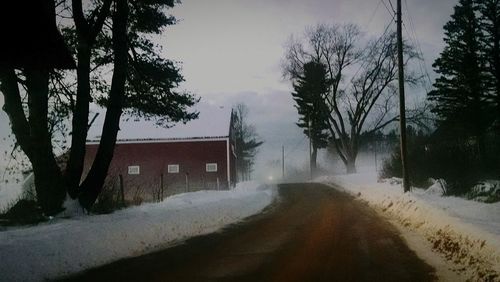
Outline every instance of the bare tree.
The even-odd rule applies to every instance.
[[[332,137],[331,141],[344,164],[348,173],[353,173],[357,170],[355,164],[358,152],[359,138],[362,133],[368,133],[380,130],[391,123],[398,120],[397,112],[392,110],[395,106],[397,89],[394,84],[397,77],[397,70],[395,34],[385,32],[380,38],[364,43],[363,35],[357,26],[352,24],[340,25],[320,25],[307,29],[303,37],[291,37],[287,45],[285,59],[282,66],[284,76],[294,81],[303,73],[302,66],[309,61],[315,61],[326,65],[331,84],[328,92],[324,97],[324,110],[328,118],[329,131]],[[410,47],[405,46],[407,62],[417,57]],[[407,81],[415,81],[414,75],[410,71],[407,77]]]
[[[236,160],[236,169],[239,174],[239,179],[244,181],[249,180],[253,168],[255,156],[259,148],[263,143],[263,142],[258,135],[254,126],[247,123],[247,119],[249,110],[245,104],[239,102],[233,109],[234,119],[235,148]]]

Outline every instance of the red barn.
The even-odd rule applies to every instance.
[[[129,121],[121,123],[118,138],[106,183],[107,188],[123,187],[125,200],[136,202],[156,200],[173,194],[201,190],[228,189],[234,185],[236,181],[233,129],[233,116],[232,111],[221,107],[213,107],[207,111],[200,111],[199,119],[167,129],[154,126],[151,122],[139,121]],[[85,174],[89,170],[98,148],[99,140],[88,140],[86,147]],[[102,127],[98,124],[90,130],[91,134]]]

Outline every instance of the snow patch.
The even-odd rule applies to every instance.
[[[63,204],[64,211],[56,215],[56,217],[61,218],[66,218],[70,217],[73,218],[77,217],[84,216],[86,215],[85,211],[82,207],[77,199],[72,199],[68,194]]]
[[[176,195],[166,198],[162,203],[152,203],[126,209],[107,215],[85,216],[69,219],[55,219],[49,223],[31,227],[0,232],[0,280],[13,281],[41,281],[75,273],[123,258],[140,255],[171,246],[190,237],[214,232],[229,224],[235,223],[251,215],[258,213],[272,202],[277,194],[275,186],[263,185],[256,182],[239,183],[235,189],[227,191],[201,191]]]
[[[432,185],[425,190],[425,194],[437,196],[444,196],[446,193],[446,184],[445,180],[441,179],[432,179],[430,180],[434,183]]]
[[[232,109],[229,107],[224,107],[210,104],[202,101],[190,109],[199,112],[199,117],[186,123],[176,123],[172,128],[163,128],[156,125],[155,120],[147,120],[136,118],[126,113],[123,114],[120,123],[120,130],[117,135],[118,141],[126,139],[142,139],[146,138],[159,139],[184,138],[207,137],[214,137],[229,136],[230,125]],[[88,134],[88,138],[92,140],[99,140],[104,121],[105,113],[105,109],[92,105],[91,110],[92,114],[99,113],[94,123],[90,128]]]
[[[22,193],[21,185],[14,183],[9,183],[7,184],[2,184],[0,187],[0,212],[4,212],[5,211],[11,206],[21,197]]]
[[[432,248],[454,266],[453,270],[459,273],[468,280],[477,281],[495,281],[500,279],[500,217],[500,203],[488,204],[471,201],[455,197],[443,197],[422,189],[415,189],[410,193],[404,193],[400,185],[392,185],[386,182],[377,183],[377,176],[374,172],[367,174],[362,174],[331,176],[320,177],[316,181],[333,184],[336,189],[345,189],[345,191],[357,196],[390,218],[401,224],[411,231],[419,234],[431,243]],[[431,191],[438,190],[437,183]]]
[[[10,175],[0,175],[0,212],[3,212],[17,202],[23,193],[23,183],[21,174],[16,174]],[[0,166],[0,173],[7,168]]]
[[[488,202],[496,202],[500,201],[500,180],[484,180],[486,181],[481,181],[476,184],[471,190],[468,195],[469,198],[477,201],[489,203]]]

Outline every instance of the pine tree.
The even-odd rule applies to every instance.
[[[167,127],[178,121],[186,122],[197,117],[197,113],[189,112],[188,108],[196,103],[198,99],[188,92],[181,92],[176,90],[177,86],[184,80],[178,69],[172,61],[160,57],[160,48],[148,37],[154,34],[160,34],[164,28],[175,23],[175,18],[165,14],[165,9],[172,8],[177,3],[172,0],[153,0],[151,1],[125,1],[124,7],[129,11],[124,23],[123,43],[119,45],[114,44],[115,30],[111,29],[109,34],[105,27],[96,39],[96,47],[94,59],[95,64],[103,66],[98,70],[102,71],[111,64],[114,66],[114,73],[121,71],[125,79],[118,83],[112,78],[110,84],[107,80],[99,82],[99,78],[91,79],[91,83],[96,83],[109,89],[109,95],[99,95],[98,91],[93,95],[96,102],[107,108],[106,114],[98,151],[89,171],[76,192],[79,202],[87,209],[93,205],[102,190],[113,155],[121,112],[126,111],[138,117],[156,120],[157,124]],[[123,54],[123,67],[117,67],[116,54]],[[112,12],[111,16],[113,23],[118,19]],[[114,84],[117,94],[113,95],[113,88]],[[121,1],[115,1],[116,5]]]
[[[491,108],[491,119],[496,122],[497,127],[500,128],[500,0],[483,0],[478,2],[480,13],[480,26],[483,32],[482,43],[485,52],[486,60],[487,85],[489,97],[488,102]]]
[[[293,86],[294,90],[292,94],[293,98],[296,103],[295,107],[297,108],[299,116],[298,126],[303,129],[304,134],[311,140],[312,146],[311,167],[314,171],[316,168],[317,149],[325,148],[328,143],[328,126],[324,98],[329,89],[328,76],[326,68],[323,64],[315,62],[307,62],[303,68],[303,75],[299,76]]]
[[[445,48],[433,65],[436,72],[440,75],[436,80],[434,85],[435,89],[429,93],[429,99],[434,102],[433,111],[439,118],[439,126],[446,131],[463,138],[475,137],[481,148],[482,138],[487,126],[484,110],[486,105],[486,77],[484,69],[485,63],[482,43],[483,39],[478,17],[479,7],[475,0],[460,0],[458,5],[454,9],[454,13],[451,20],[444,26],[445,32]]]
[[[70,1],[49,1],[51,20],[55,26],[57,14],[62,18],[64,40],[73,51],[77,62],[76,79],[74,73],[46,68],[39,70],[22,69],[16,72],[13,66],[0,67],[0,89],[5,99],[4,109],[9,114],[12,130],[20,147],[26,154],[32,164],[38,201],[44,213],[50,215],[60,212],[67,192],[71,197],[79,199],[82,205],[89,210],[102,189],[112,157],[122,111],[126,110],[140,117],[156,119],[159,124],[167,126],[179,121],[186,122],[197,117],[197,113],[188,111],[199,99],[189,93],[176,91],[176,87],[184,80],[174,62],[161,58],[159,49],[151,39],[151,34],[160,34],[165,27],[175,23],[175,18],[166,15],[166,9],[171,8],[178,2],[173,0],[130,1],[107,0],[89,1],[74,0]],[[89,107],[92,100],[107,108],[99,150],[90,171],[82,181],[83,166],[88,125]],[[71,116],[72,122],[71,132],[72,140],[64,172],[58,165],[52,143],[54,139],[52,128],[55,121],[48,119],[55,113],[60,122]],[[28,102],[26,110],[20,90],[25,89]],[[73,21],[65,20],[71,17]]]

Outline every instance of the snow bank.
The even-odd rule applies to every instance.
[[[16,183],[3,183],[1,184],[0,185],[0,212],[3,212],[16,202],[21,196],[22,192],[21,185]]]
[[[25,228],[0,232],[0,281],[40,281],[74,273],[123,258],[142,254],[171,246],[193,236],[214,232],[229,224],[234,223],[259,212],[273,201],[277,191],[273,186],[261,185],[255,182],[239,183],[236,188],[230,191],[201,191],[176,195],[165,199],[162,203],[147,204],[119,211],[109,215],[87,216],[70,219],[58,219],[51,223]]]
[[[403,193],[402,189],[400,184],[392,184],[388,181],[377,183],[377,177],[375,173],[364,174],[329,176],[317,178],[319,182],[335,184],[342,187],[348,192],[358,197],[409,229],[421,235],[431,243],[433,250],[439,253],[455,266],[454,269],[469,280],[476,281],[496,281],[500,280],[500,209],[500,203],[492,204],[487,204],[454,197],[440,197],[438,192],[438,184],[429,191],[415,189],[410,193]]]
[[[0,212],[3,212],[11,206],[22,196],[24,180],[22,180],[22,175],[18,174],[9,174],[5,175],[5,170],[8,169],[0,164]]]
[[[433,183],[432,185],[425,190],[425,194],[438,196],[440,197],[445,195],[446,193],[446,181],[443,179],[431,179]]]
[[[485,203],[499,201],[500,199],[500,180],[485,180],[487,181],[482,181],[476,184],[469,193],[468,196],[471,199],[482,202],[487,202]]]

